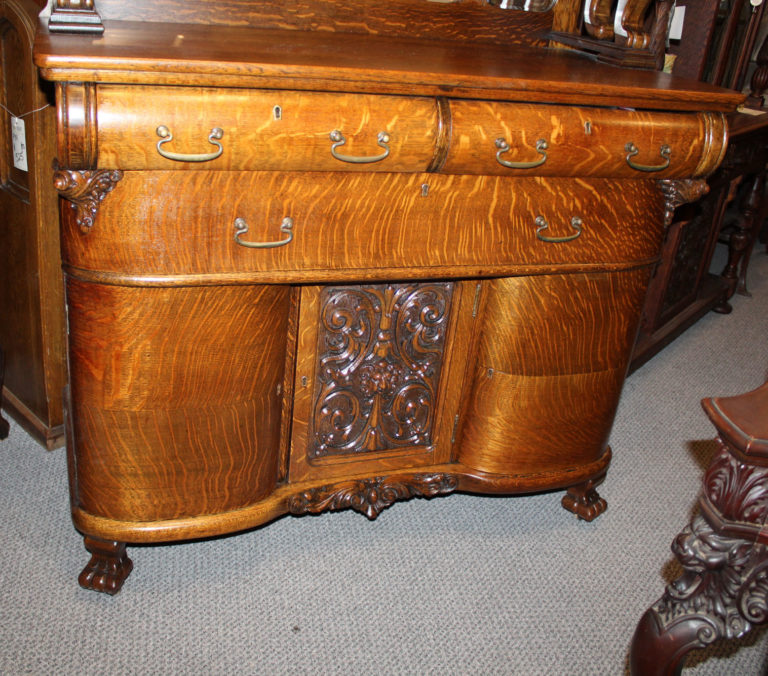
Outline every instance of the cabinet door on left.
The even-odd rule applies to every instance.
[[[51,169],[55,153],[55,110],[52,87],[40,80],[31,58],[39,5],[29,0],[0,0],[0,102],[3,106],[0,130],[0,296],[0,346],[5,355],[3,406],[41,443],[50,449],[63,444],[62,391],[65,383],[63,287],[59,247],[58,198],[53,186]]]

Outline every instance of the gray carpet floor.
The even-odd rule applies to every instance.
[[[43,452],[16,424],[0,448],[0,674],[348,674],[357,673],[416,674],[625,675],[629,645],[638,618],[680,571],[668,546],[692,515],[704,470],[713,452],[713,430],[698,404],[703,396],[736,394],[761,385],[768,369],[768,256],[756,251],[750,271],[751,298],[735,297],[731,316],[709,315],[628,379],[611,438],[615,458],[600,492],[610,504],[606,513],[592,523],[581,522],[560,507],[560,492],[505,499],[459,495],[396,504],[373,522],[354,512],[283,518],[252,532],[194,543],[128,548],[136,568],[116,598],[80,590],[75,579],[88,557],[69,519],[64,452]],[[756,631],[737,644],[721,643],[690,656],[684,675],[766,674],[768,632]]]

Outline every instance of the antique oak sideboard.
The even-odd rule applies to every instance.
[[[63,199],[61,227],[68,314],[68,451],[73,519],[93,557],[79,578],[84,587],[115,593],[132,569],[125,544],[179,540],[235,532],[282,516],[353,507],[372,518],[397,500],[463,491],[504,495],[564,488],[563,506],[590,520],[606,508],[594,487],[606,474],[611,453],[607,443],[638,325],[644,295],[672,209],[697,194],[724,154],[727,134],[723,116],[741,100],[737,94],[654,72],[620,70],[567,50],[549,49],[543,34],[569,24],[569,1],[537,13],[509,10],[478,0],[448,3],[423,0],[162,2],[102,0],[96,3],[58,1],[38,32],[35,59],[44,77],[57,83],[58,163],[53,180]]]

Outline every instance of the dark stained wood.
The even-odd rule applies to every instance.
[[[605,477],[611,457],[608,440],[650,272],[657,258],[667,215],[680,198],[669,183],[705,176],[721,162],[727,138],[723,117],[742,97],[656,73],[621,73],[575,54],[542,48],[530,22],[566,28],[579,24],[574,1],[536,17],[474,1],[438,4],[420,0],[352,3],[299,0],[295,3],[103,3],[104,37],[39,32],[36,61],[57,85],[59,161],[54,177],[61,196],[62,257],[67,279],[71,381],[69,444],[73,521],[88,538],[104,541],[96,568],[119,568],[124,543],[166,541],[219,535],[257,526],[284,514],[353,508],[372,518],[397,500],[462,490],[501,495],[566,488],[565,507],[590,520],[606,508],[594,486]],[[431,39],[444,27],[451,40]]]
[[[3,417],[0,411],[0,439],[4,439],[8,437],[10,429],[10,423]],[[0,347],[0,394],[2,390],[5,366],[4,351]]]
[[[728,115],[729,142],[727,151],[721,165],[707,180],[709,191],[699,201],[684,207],[678,211],[665,237],[661,261],[651,281],[630,369],[636,370],[705,314],[713,310],[726,314],[731,311],[730,300],[735,293],[747,293],[746,276],[751,253],[768,209],[768,202],[764,197],[765,169],[768,159],[768,113],[754,115],[742,113]],[[728,262],[720,275],[710,269],[715,248],[720,239],[728,243]],[[734,186],[739,183],[749,190],[743,200],[734,195]]]
[[[664,595],[644,613],[636,628],[629,656],[632,676],[663,676],[680,673],[690,650],[705,647],[718,640],[742,637],[755,627],[768,622],[768,600],[765,583],[768,566],[768,508],[768,385],[738,396],[709,398],[701,403],[718,432],[716,453],[705,475],[699,503],[700,511],[672,543],[673,552],[683,568],[683,575],[665,589]]]
[[[113,541],[106,541],[91,537],[85,536],[84,541],[86,549],[91,553],[91,559],[80,574],[78,580],[79,584],[86,589],[103,592],[113,595],[119,592],[125,580],[129,576],[133,566],[131,559],[127,556],[125,543]]]
[[[0,242],[0,347],[5,351],[5,371],[2,397],[4,408],[40,443],[50,449],[63,444],[62,389],[65,383],[64,311],[63,284],[60,266],[57,197],[50,178],[51,165],[55,156],[55,107],[50,83],[41,83],[32,61],[32,50],[39,6],[29,0],[1,0],[0,5],[0,48],[2,52],[2,72],[0,76],[0,103],[24,121],[28,171],[15,167],[13,161],[10,116],[6,110],[0,110],[3,122],[0,126]]]

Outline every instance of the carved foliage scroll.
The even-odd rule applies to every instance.
[[[705,179],[664,179],[659,181],[659,185],[665,199],[665,225],[669,226],[673,221],[675,209],[684,204],[696,202],[709,192],[709,187]]]
[[[420,474],[402,477],[376,477],[345,482],[338,484],[318,487],[293,496],[288,500],[288,509],[292,514],[318,513],[328,510],[338,510],[350,508],[364,514],[371,520],[375,519],[382,510],[390,506],[396,501],[417,497],[431,498],[435,496],[449,494],[458,488],[458,478],[449,474],[437,473],[435,474]]]
[[[726,444],[718,437],[719,451],[708,468],[704,481],[704,494],[727,521],[743,522],[760,526],[768,522],[768,468],[755,465],[741,461],[730,453]]]
[[[115,170],[79,171],[75,170],[57,169],[54,173],[54,186],[62,197],[70,201],[76,211],[76,221],[82,232],[88,233],[93,225],[100,203],[122,177],[122,171]]]
[[[437,392],[443,361],[443,354],[453,288],[451,283],[413,283],[334,287],[324,289],[321,296],[317,370],[312,426],[308,454],[312,457],[370,452],[416,446],[429,446],[432,442]]]

